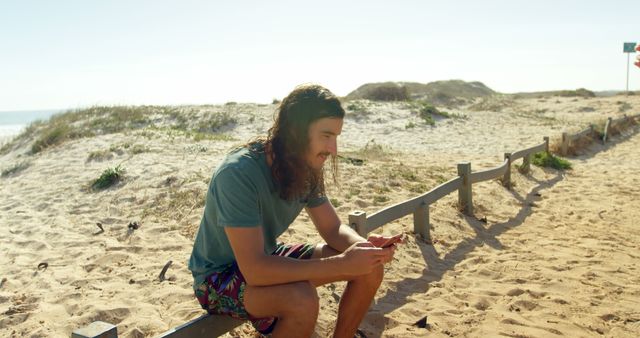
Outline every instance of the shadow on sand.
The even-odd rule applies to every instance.
[[[503,246],[497,237],[506,231],[522,224],[532,213],[532,209],[535,205],[534,201],[539,200],[540,191],[551,187],[564,179],[563,172],[551,169],[544,169],[546,173],[556,174],[552,179],[543,181],[539,180],[528,174],[524,176],[537,184],[527,195],[523,197],[513,190],[509,190],[513,197],[521,203],[522,207],[516,215],[505,222],[493,224],[485,229],[486,224],[480,221],[473,216],[464,216],[466,223],[477,233],[474,238],[464,240],[442,258],[438,254],[433,245],[420,240],[416,241],[427,266],[420,278],[407,278],[396,283],[393,290],[389,290],[385,296],[377,300],[377,302],[391,304],[404,304],[411,295],[428,292],[431,283],[439,281],[447,271],[451,271],[454,267],[465,259],[467,255],[480,246],[487,245],[497,250],[502,250]],[[378,337],[382,336],[382,331],[374,332],[371,337]],[[385,311],[380,309],[380,314],[385,314],[395,309],[386,308]],[[417,321],[422,318],[416,318],[411,321]]]

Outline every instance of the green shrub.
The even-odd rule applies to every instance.
[[[424,101],[414,101],[408,103],[406,107],[409,108],[412,113],[416,113],[426,124],[431,125],[435,125],[435,121],[432,115],[438,115],[446,118],[453,117],[453,115],[443,111],[438,110],[434,105],[428,102]],[[454,115],[457,117],[460,115]]]
[[[93,182],[92,188],[96,190],[101,190],[109,187],[121,180],[124,173],[126,169],[119,165],[118,166],[104,170],[100,177]]]
[[[334,198],[331,198],[330,201],[332,205],[336,208],[340,207],[341,205],[341,204],[338,199]]]
[[[571,169],[571,163],[564,159],[558,157],[546,152],[539,152],[534,155],[532,161],[533,164],[540,167],[548,167],[560,170]]]
[[[435,125],[435,121],[432,116],[431,114],[421,114],[420,116],[424,121],[427,124],[432,126]]]
[[[418,111],[421,117],[422,117],[428,114],[430,115],[435,114],[439,114],[439,112],[437,108],[431,104],[427,103],[428,102],[423,102],[420,107]]]

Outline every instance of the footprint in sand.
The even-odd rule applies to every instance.
[[[35,297],[29,297],[24,294],[13,297],[11,301],[12,303],[9,307],[3,314],[4,315],[2,319],[0,319],[0,327],[9,327],[14,326],[23,322],[27,320],[31,314],[37,310],[39,298]]]
[[[527,292],[531,297],[535,299],[539,299],[547,295],[547,293],[545,292],[538,292],[530,290],[527,290]]]
[[[489,301],[485,299],[481,299],[481,300],[477,302],[472,306],[475,308],[479,310],[483,311],[487,310],[490,306],[490,302]]]
[[[538,307],[537,303],[525,300],[518,300],[510,305],[509,310],[512,311],[519,312],[524,309],[530,311]]]
[[[515,288],[517,289],[512,289],[507,292],[507,295],[512,297],[519,296],[525,293],[525,291],[519,288]]]
[[[131,311],[127,308],[115,308],[111,309],[92,311],[92,315],[88,316],[87,322],[93,322],[98,320],[110,323],[116,325],[121,322],[125,319],[130,316]]]
[[[501,321],[502,324],[513,325],[521,326],[525,326],[524,324],[514,319],[510,318],[506,318]]]

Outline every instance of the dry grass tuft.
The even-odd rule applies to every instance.
[[[152,198],[150,203],[145,208],[142,213],[141,220],[152,220],[163,224],[174,223],[181,234],[189,238],[194,238],[196,232],[199,224],[195,219],[200,216],[205,203],[207,189],[198,185],[184,184],[187,182],[178,182],[175,177],[169,177],[165,181],[166,190]]]

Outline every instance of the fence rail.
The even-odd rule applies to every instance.
[[[590,124],[589,127],[575,134],[571,135],[563,131],[560,148],[560,154],[564,156],[568,154],[570,147],[576,142],[586,137],[592,137],[597,135],[594,124]],[[611,117],[607,118],[602,135],[602,142],[606,143],[610,136],[612,128],[624,127],[626,125],[631,123],[640,117],[640,114],[638,114],[629,116],[625,115],[622,117],[615,119]]]
[[[424,194],[404,202],[399,203],[383,209],[367,217],[366,218],[365,228],[361,228],[360,233],[367,233],[383,225],[413,213],[422,206],[431,204],[452,192],[458,190],[462,183],[462,179],[458,177],[445,182]],[[359,219],[363,216],[359,212],[356,219],[354,217],[354,223],[362,222]],[[421,229],[421,224],[418,224],[418,228]]]
[[[503,177],[507,170],[507,168],[510,163],[509,159],[505,159],[502,165],[494,168],[481,171],[475,172],[470,175],[470,180],[472,184],[493,179],[500,177]]]
[[[530,154],[539,152],[546,151],[547,144],[546,140],[545,142],[543,142],[538,145],[525,149],[514,152],[511,156],[511,160],[514,161],[525,157]]]

